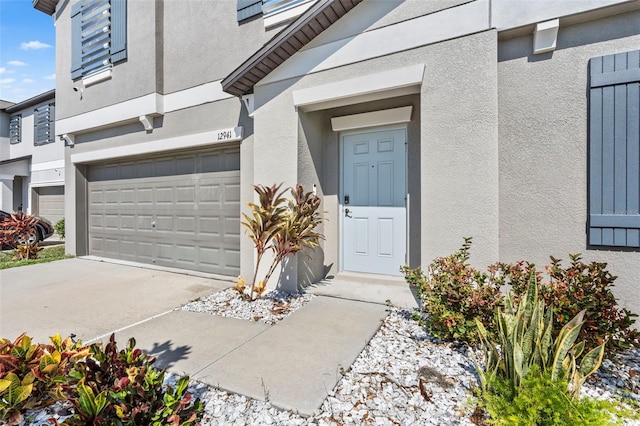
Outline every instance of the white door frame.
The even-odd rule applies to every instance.
[[[409,241],[409,206],[408,183],[408,136],[407,125],[387,125],[385,126],[376,126],[346,131],[341,131],[338,136],[339,150],[339,182],[338,207],[339,245],[339,264],[338,269],[340,272],[344,271],[344,211],[345,207],[344,202],[344,166],[343,141],[345,136],[381,131],[404,130],[405,134],[405,195],[406,223],[405,228],[406,241],[405,256],[405,263],[408,263],[410,242]]]

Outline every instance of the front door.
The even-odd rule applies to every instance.
[[[351,133],[342,136],[342,166],[343,174],[341,199],[342,221],[342,270],[390,275],[400,275],[399,268],[405,263],[406,247],[406,129],[378,131],[365,131],[355,134]]]

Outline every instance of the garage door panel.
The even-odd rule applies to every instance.
[[[90,247],[91,254],[228,275],[239,274],[240,218],[240,170],[228,170],[232,166],[239,167],[239,149],[235,148],[228,151],[200,153],[172,158],[155,159],[112,165],[92,166],[89,171]],[[113,240],[122,242],[119,252],[114,247]],[[130,177],[133,169],[138,177],[122,179],[125,175]],[[123,174],[119,176],[113,170],[121,170]]]

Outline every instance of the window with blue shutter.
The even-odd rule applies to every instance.
[[[21,115],[17,114],[19,115],[14,115],[10,117],[9,128],[9,138],[10,144],[16,144],[21,142]]]
[[[72,6],[72,64],[71,71],[72,79],[83,77],[96,73],[108,68],[127,57],[126,46],[126,0],[80,0]]]
[[[34,145],[37,146],[54,142],[55,132],[54,128],[55,116],[54,112],[55,108],[53,103],[46,105],[42,105],[34,110]]]
[[[589,204],[588,243],[594,246],[629,247],[640,248],[640,51],[628,52],[594,58],[590,60],[589,112]]]
[[[262,0],[237,0],[237,19],[239,22],[257,15],[262,13]]]

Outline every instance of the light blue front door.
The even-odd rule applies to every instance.
[[[364,131],[360,133],[350,133],[342,136],[342,168],[343,172],[341,202],[342,226],[342,270],[390,275],[400,275],[399,268],[405,263],[406,251],[406,129]]]

